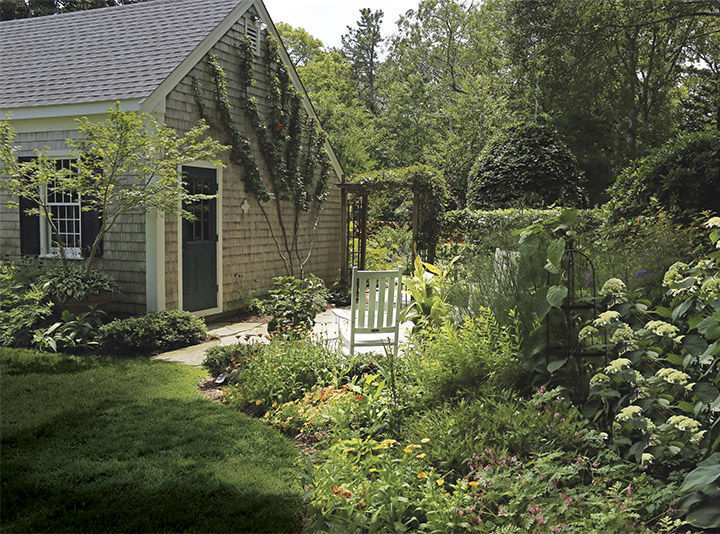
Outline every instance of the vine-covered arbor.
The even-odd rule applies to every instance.
[[[363,270],[367,268],[367,248],[370,200],[374,194],[382,193],[402,199],[412,194],[412,217],[410,223],[412,230],[412,257],[419,255],[426,261],[433,262],[441,226],[441,219],[446,207],[448,198],[448,188],[444,177],[440,171],[424,164],[403,168],[371,172],[355,176],[349,181],[338,184],[342,192],[341,208],[343,213],[344,243],[341,261],[343,268],[341,277],[346,280],[354,265]]]

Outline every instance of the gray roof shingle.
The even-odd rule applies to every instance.
[[[0,109],[36,106],[107,101],[147,97],[242,0],[151,0],[143,3],[33,18],[0,22]]]

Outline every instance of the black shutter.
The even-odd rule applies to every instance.
[[[91,251],[92,246],[100,230],[101,222],[101,213],[96,210],[83,210],[81,213],[81,249],[83,257],[88,257]],[[100,241],[95,257],[102,257],[103,253],[103,240]]]
[[[40,219],[39,215],[27,215],[27,210],[33,209],[39,207],[36,203],[30,200],[23,198],[19,198],[20,241],[20,249],[22,255],[39,255],[41,251],[40,248]],[[21,157],[17,159],[21,163],[31,161],[34,157]]]

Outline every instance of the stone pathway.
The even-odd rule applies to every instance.
[[[232,345],[241,341],[246,336],[267,335],[267,324],[258,322],[240,322],[234,323],[227,321],[219,321],[208,324],[208,334],[214,339],[208,342],[156,355],[151,359],[182,363],[193,366],[200,367],[205,356],[204,352],[208,348],[215,345]],[[338,335],[336,318],[333,314],[331,309],[320,313],[315,319],[316,323],[313,331],[316,336],[329,342],[337,342]],[[406,323],[401,326],[401,343],[409,338],[409,333],[412,323]],[[365,351],[371,351],[374,349],[370,348]]]

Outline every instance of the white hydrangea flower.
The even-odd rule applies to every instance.
[[[664,368],[656,371],[656,376],[671,384],[683,385],[687,384],[690,377],[685,373],[679,370],[671,368]]]
[[[618,421],[627,421],[639,415],[643,412],[641,406],[631,405],[624,408],[617,414],[615,419]]]
[[[663,286],[668,286],[681,281],[685,278],[683,272],[688,268],[688,264],[681,262],[676,262],[669,267],[664,276],[663,281]]]
[[[609,374],[615,374],[619,372],[624,369],[629,368],[631,364],[630,360],[626,358],[618,358],[608,363],[610,364],[604,368],[605,372]]]
[[[620,323],[620,326],[616,329],[611,337],[610,341],[613,343],[620,343],[634,341],[634,332],[630,326],[625,323]]]
[[[610,378],[606,375],[602,373],[596,373],[590,380],[590,385],[592,386],[601,385],[609,382]]]
[[[701,297],[707,300],[713,301],[720,297],[720,279],[716,277],[712,277],[703,282],[701,289]]]
[[[663,321],[656,320],[648,322],[645,326],[646,329],[651,331],[659,336],[666,337],[674,337],[679,331],[677,327]]]
[[[594,327],[590,325],[586,325],[579,333],[578,336],[580,340],[584,340],[589,338],[598,333],[598,330]]]
[[[702,430],[693,434],[693,435],[690,439],[691,442],[696,444],[697,443],[703,438],[707,431],[706,430]]]
[[[626,291],[626,286],[622,280],[618,278],[610,278],[605,282],[600,291],[600,295],[605,296],[616,294],[625,293]]]
[[[696,264],[695,268],[699,270],[704,272],[707,271],[713,267],[713,261],[709,259],[702,259]]]
[[[689,431],[695,433],[699,431],[700,427],[700,423],[693,419],[686,416],[680,415],[675,415],[668,418],[667,423],[682,431]]]
[[[654,460],[654,456],[652,454],[648,453],[643,453],[641,458],[641,462],[642,464],[646,464],[650,463]]]
[[[597,319],[594,320],[593,324],[600,327],[607,326],[613,322],[618,320],[620,316],[619,312],[613,310],[609,310],[600,314]]]
[[[720,217],[715,216],[711,218],[703,225],[707,228],[719,228],[720,226]]]

